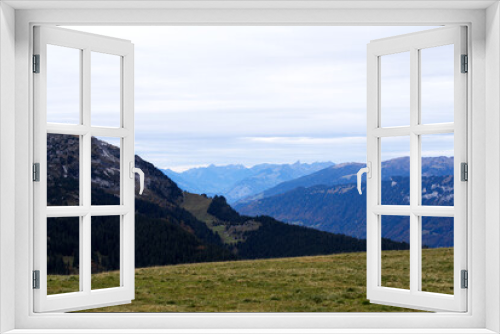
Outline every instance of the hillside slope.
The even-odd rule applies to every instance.
[[[283,257],[311,255],[331,254],[366,250],[366,244],[365,240],[336,233],[330,233],[310,228],[285,224],[269,216],[260,216],[250,217],[241,215],[228,205],[224,197],[215,196],[206,212],[220,220],[227,232],[234,231],[242,232],[237,227],[255,226],[257,224],[258,228],[245,229],[241,235],[241,239],[234,247],[235,252],[243,258],[248,259]],[[382,244],[382,250],[400,250],[409,249],[409,244],[405,242],[397,242],[384,238]]]
[[[359,238],[366,238],[366,205],[365,184],[363,184],[363,195],[359,195],[355,184],[346,184],[331,186],[319,185],[307,188],[302,187],[280,194],[237,206],[239,212],[246,215],[269,215],[278,220],[334,233],[340,233]],[[453,205],[453,176],[448,176],[423,177],[423,204],[448,206]],[[431,217],[426,219],[424,232],[429,231],[434,232],[426,236],[426,245],[430,247],[453,247],[453,229],[452,218],[437,218]],[[384,204],[392,204],[409,205],[409,199],[407,195],[409,191],[409,179],[395,176],[389,181],[382,182]],[[386,227],[383,231],[383,236],[397,241],[409,241],[409,229],[405,227],[407,223],[403,217],[395,216],[385,219]]]
[[[136,267],[184,263],[325,254],[365,250],[365,241],[354,238],[286,224],[269,217],[256,217],[242,216],[232,209],[223,197],[210,198],[206,196],[185,193],[171,180],[152,164],[136,156],[134,164],[145,172],[145,189],[142,196],[136,196]],[[79,148],[78,137],[61,135],[49,135],[47,149],[48,171],[48,205],[78,205]],[[117,205],[120,201],[120,148],[96,138],[92,138],[92,205]],[[52,273],[70,274],[76,271],[79,256],[78,239],[78,229],[70,228],[71,223],[61,218],[48,223],[48,265]],[[92,252],[92,265],[96,272],[117,269],[119,265],[119,257],[115,254],[119,243],[119,233],[110,229],[112,217],[99,218],[99,225],[92,225],[92,240],[99,240]],[[382,247],[389,249],[408,249],[408,244],[386,240]],[[64,244],[57,240],[65,240]]]

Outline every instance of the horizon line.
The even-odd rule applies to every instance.
[[[201,169],[211,167],[218,167],[241,166],[247,169],[262,165],[290,165],[299,164],[306,165],[326,163],[330,163],[336,165],[354,163],[365,163],[367,162],[353,161],[338,162],[328,161],[323,161],[305,162],[303,163],[299,160],[292,163],[267,163],[265,162],[252,165],[246,165],[242,163],[215,164],[214,163],[206,164],[177,166],[175,167],[158,167],[159,169],[164,170],[169,170],[178,173],[182,173],[194,169]],[[438,155],[440,156],[436,156],[422,157],[423,159],[432,158],[438,158],[442,157],[449,158],[454,158],[454,156]],[[381,162],[389,161],[402,158],[409,158],[409,156],[403,156],[386,159]]]

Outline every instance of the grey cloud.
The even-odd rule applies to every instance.
[[[136,152],[161,167],[180,168],[199,165],[239,163],[250,165],[264,162],[325,161],[364,161],[366,157],[366,142],[352,141],[353,137],[363,136],[366,132],[366,45],[371,40],[423,30],[431,27],[289,27],[71,27],[75,29],[131,40],[135,44]],[[439,61],[428,70],[437,77],[447,74],[437,71],[440,67]],[[442,109],[446,102],[431,94],[429,98]],[[391,102],[397,107],[402,101],[399,93]],[[403,152],[402,147],[395,147],[394,155]],[[404,77],[392,83],[397,87]],[[262,138],[253,141],[247,138]]]

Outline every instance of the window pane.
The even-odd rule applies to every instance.
[[[47,122],[53,123],[80,124],[80,68],[81,70],[80,60],[81,50],[70,48],[51,45],[47,45]]]
[[[438,134],[436,135],[421,135],[421,142],[422,170],[422,205],[439,206],[454,206],[454,134]]]
[[[97,217],[92,217],[91,224],[91,272],[92,276],[91,281],[92,289],[99,289],[116,287],[120,287],[120,223],[120,216],[101,216]]]
[[[91,205],[120,205],[120,165],[120,144],[121,140],[119,138],[103,137],[92,137],[91,152],[91,160],[92,196]]]
[[[120,127],[121,123],[121,57],[119,56],[95,52],[91,52],[91,122],[92,126]]]
[[[454,45],[447,45],[438,47],[424,49],[420,50],[421,64],[421,124],[452,122],[454,121]]]
[[[389,137],[381,139],[381,205],[410,205],[410,199],[410,141],[410,137]]]
[[[47,134],[47,206],[75,206],[79,205],[79,181],[80,159],[79,155],[80,147],[80,136],[55,134]]]
[[[62,218],[47,218],[47,294],[49,295],[80,291],[79,272],[79,251],[80,217],[66,217]]]
[[[403,53],[381,56],[380,61],[381,119],[381,127],[406,126],[410,125],[410,52],[403,52]]]
[[[382,249],[381,268],[381,285],[385,287],[391,287],[405,289],[410,289],[410,254],[409,250],[410,234],[410,217],[406,216],[381,216],[381,226],[382,240],[381,245]],[[389,241],[398,241],[396,243]]]
[[[453,294],[454,282],[454,219],[450,217],[422,217],[422,291],[451,294]]]

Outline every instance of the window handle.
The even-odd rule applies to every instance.
[[[130,162],[129,165],[130,177],[131,179],[135,179],[135,173],[139,174],[140,187],[139,194],[142,195],[144,190],[144,173],[141,169],[137,168],[134,167],[134,162]]]
[[[360,195],[362,194],[361,185],[362,174],[365,173],[367,174],[367,178],[371,178],[371,162],[367,162],[367,167],[362,168],[358,171],[357,176],[357,188]]]

